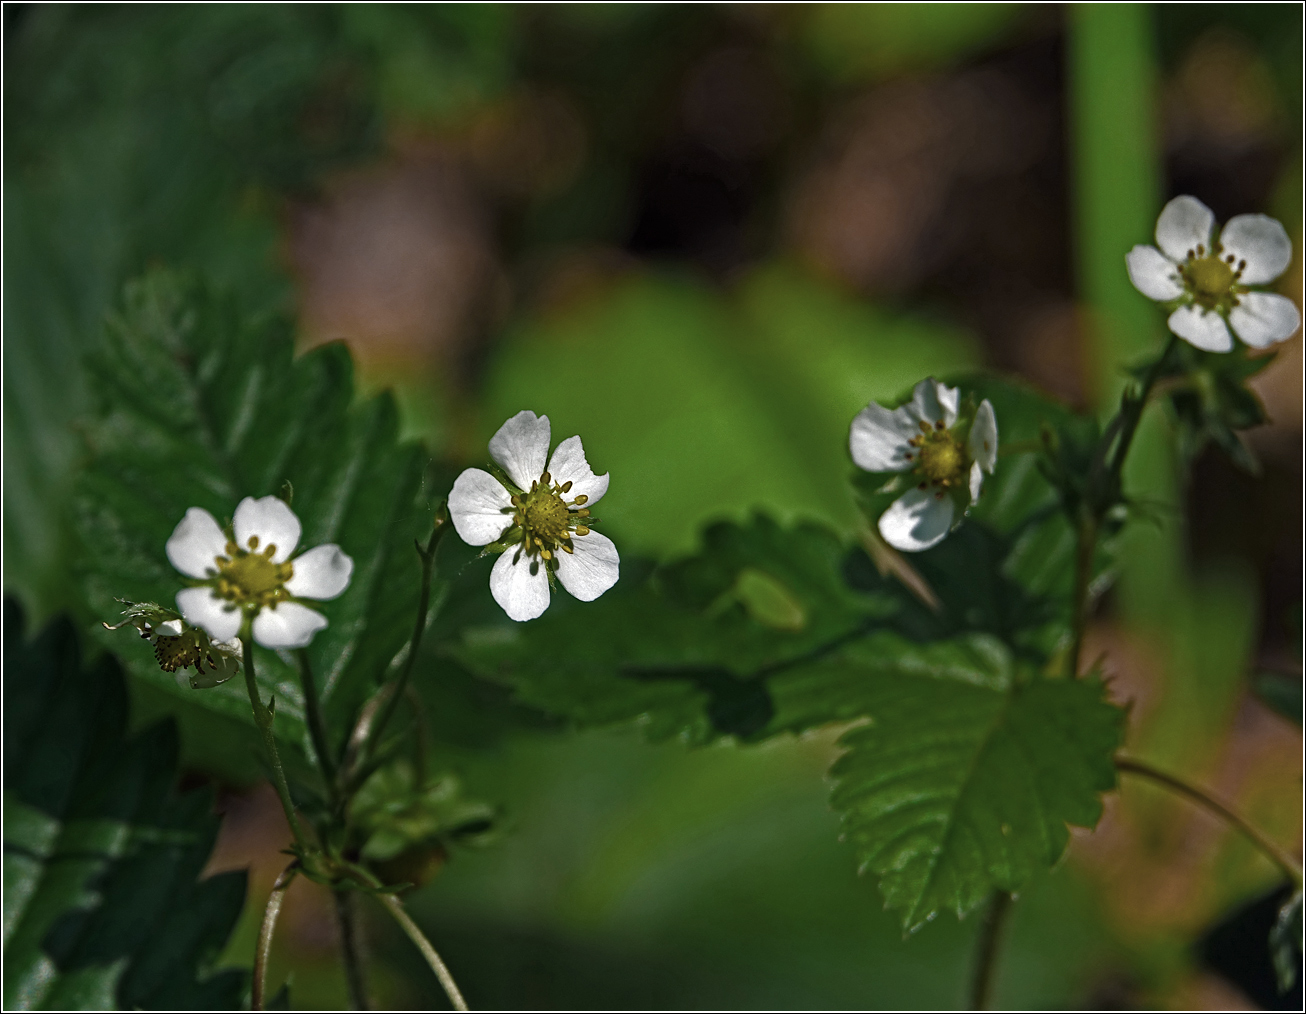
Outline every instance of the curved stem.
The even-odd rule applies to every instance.
[[[292,802],[286,777],[279,756],[273,730],[273,711],[262,704],[257,687],[253,657],[253,643],[247,620],[242,633],[242,642],[246,684],[256,724],[262,734],[273,774],[273,780],[295,841],[301,848],[306,846],[306,841]]]
[[[977,944],[976,960],[970,995],[970,1010],[983,1010],[988,1008],[991,995],[997,958],[1003,929],[1012,901],[1012,896],[1004,891],[997,891],[993,895],[980,928]]]
[[[422,954],[436,975],[456,1011],[469,1011],[468,1006],[447,968],[432,945],[406,911],[397,897],[392,894],[382,894],[379,898]]]
[[[1140,776],[1151,780],[1189,798],[1244,834],[1258,849],[1288,877],[1299,891],[1303,885],[1303,872],[1299,863],[1247,820],[1203,790],[1137,759],[1117,756],[1114,763],[1119,771]]]
[[[284,899],[285,893],[299,871],[299,864],[297,859],[285,868],[276,880],[266,905],[257,940],[251,988],[251,1010],[264,1010],[267,967],[275,927]]]
[[[356,1010],[369,1010],[360,951],[360,943],[355,909],[352,894],[346,890],[336,890],[333,894],[341,939],[342,956],[346,981],[352,1008]]]
[[[328,793],[333,799],[336,794],[336,764],[330,747],[320,700],[307,651],[300,648],[297,653],[300,666],[301,684],[304,692],[306,719],[317,760],[325,781]]]
[[[366,761],[368,753],[380,739],[404,694],[410,674],[415,664],[426,627],[435,554],[439,541],[449,526],[447,520],[437,516],[434,528],[425,548],[419,542],[416,547],[422,562],[422,573],[418,605],[413,633],[410,640],[408,652],[399,675],[393,685],[394,689],[367,734],[358,755],[358,762],[360,766]]]
[[[1089,614],[1089,590],[1091,581],[1093,561],[1097,545],[1098,523],[1091,515],[1082,520],[1078,531],[1072,606],[1072,643],[1067,663],[1068,675],[1072,678],[1077,678],[1080,671],[1080,662]]]

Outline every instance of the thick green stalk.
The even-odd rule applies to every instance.
[[[341,940],[342,959],[352,1010],[369,1010],[361,956],[361,951],[353,893],[348,890],[335,890],[333,894]]]
[[[257,688],[253,655],[253,644],[250,625],[246,620],[241,633],[246,685],[256,725],[262,734],[274,783],[295,841],[302,848],[307,848],[307,842],[295,811],[288,784],[278,753],[273,727],[273,712],[263,704]]]
[[[970,1010],[986,1010],[990,1004],[997,957],[1002,934],[1013,899],[1008,892],[998,891],[993,894],[981,925],[977,942],[976,961],[971,985]]]

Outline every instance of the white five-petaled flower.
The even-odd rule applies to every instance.
[[[174,567],[197,583],[177,593],[177,605],[186,622],[204,629],[216,642],[234,639],[246,618],[251,621],[253,640],[267,648],[278,649],[305,647],[328,622],[322,614],[302,604],[299,599],[330,600],[344,592],[351,578],[354,561],[333,543],[319,546],[291,558],[302,534],[302,524],[286,503],[273,495],[257,499],[245,497],[236,508],[230,532],[224,532],[211,513],[201,508],[190,508],[167,542],[166,552]]]
[[[1218,233],[1213,212],[1193,196],[1179,196],[1167,203],[1158,218],[1155,234],[1157,247],[1136,245],[1126,257],[1128,273],[1135,287],[1147,297],[1173,308],[1167,323],[1172,332],[1201,350],[1226,353],[1234,348],[1233,334],[1253,348],[1263,348],[1292,336],[1301,322],[1296,306],[1285,296],[1248,288],[1268,284],[1284,272],[1291,260],[1291,243],[1281,223],[1260,213],[1235,216]]]
[[[997,456],[998,434],[992,404],[986,399],[960,417],[959,391],[927,378],[916,385],[911,401],[892,411],[873,402],[853,419],[850,434],[850,453],[856,465],[869,472],[904,472],[889,488],[911,487],[882,514],[877,525],[886,542],[900,550],[913,552],[927,549],[941,541],[980,494],[984,471],[993,472]]]
[[[489,443],[490,454],[506,474],[506,482],[481,469],[468,468],[457,477],[448,499],[448,510],[458,535],[469,545],[503,549],[489,577],[492,595],[512,620],[523,621],[540,616],[549,605],[551,585],[554,575],[575,598],[592,602],[619,579],[619,557],[613,542],[591,528],[590,507],[608,491],[609,474],[596,476],[587,462],[579,435],[563,440],[548,459],[551,431],[548,417],[524,410],[505,422]]]

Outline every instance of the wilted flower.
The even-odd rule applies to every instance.
[[[594,476],[577,435],[560,442],[546,466],[550,441],[549,419],[524,410],[507,421],[489,442],[490,454],[507,475],[500,477],[472,467],[460,473],[449,495],[448,510],[457,532],[466,543],[502,553],[492,569],[490,584],[494,598],[512,620],[525,621],[539,616],[547,609],[554,575],[575,598],[591,602],[612,586],[619,577],[619,557],[613,542],[594,530],[589,508],[608,491],[609,474]]]
[[[115,630],[130,624],[138,630],[142,638],[151,641],[160,668],[169,673],[193,666],[196,672],[190,678],[191,689],[203,689],[219,685],[238,673],[242,646],[238,638],[227,641],[213,641],[203,629],[188,625],[177,613],[153,603],[135,603],[121,600],[129,607],[123,613],[125,619],[114,625],[104,624],[107,629]]]
[[[246,497],[237,507],[230,530],[225,533],[208,510],[191,507],[166,543],[167,556],[176,568],[198,583],[179,592],[175,598],[185,621],[202,628],[217,642],[235,638],[245,619],[251,620],[253,640],[265,647],[275,649],[304,647],[327,623],[326,617],[302,604],[299,599],[328,600],[339,596],[349,584],[354,562],[334,544],[321,545],[291,558],[302,531],[301,523],[285,502],[272,495],[258,499]]]
[[[1131,281],[1140,292],[1172,309],[1167,323],[1171,331],[1196,347],[1211,352],[1228,352],[1234,348],[1233,333],[1250,347],[1263,348],[1292,336],[1301,322],[1296,306],[1285,296],[1248,288],[1268,284],[1284,272],[1291,259],[1291,242],[1281,223],[1260,213],[1235,216],[1218,232],[1213,212],[1193,196],[1179,196],[1167,203],[1158,218],[1155,234],[1158,247],[1136,245],[1125,258]]]
[[[879,518],[878,529],[889,544],[902,551],[922,551],[940,542],[980,494],[984,471],[994,472],[998,443],[997,425],[991,403],[986,399],[975,409],[968,408],[959,415],[959,391],[927,378],[915,386],[911,401],[892,411],[874,402],[856,416],[850,428],[850,451],[854,462],[865,471],[907,473],[885,488],[892,491],[910,486]]]

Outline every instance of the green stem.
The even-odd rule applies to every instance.
[[[1179,338],[1170,332],[1168,340],[1160,357],[1153,361],[1144,379],[1141,390],[1135,397],[1125,397],[1120,411],[1123,423],[1110,468],[1111,475],[1118,480],[1123,468],[1125,460],[1135,435],[1145,407],[1165,365],[1171,357]]]
[[[438,517],[426,547],[415,544],[422,563],[421,583],[417,612],[408,652],[399,675],[378,717],[372,724],[358,756],[357,767],[361,769],[365,766],[368,754],[380,740],[400,701],[404,694],[410,674],[415,665],[426,626],[436,549],[440,539],[449,526],[449,522]]]
[[[337,793],[335,760],[330,747],[320,700],[310,662],[306,649],[300,649],[297,654],[300,665],[300,673],[305,702],[306,718],[314,750],[330,796],[334,799]]]
[[[363,975],[355,907],[352,893],[347,890],[335,890],[333,894],[340,933],[342,954],[346,982],[352,1009],[357,1010],[370,1010]]]
[[[1012,895],[1003,891],[997,891],[993,895],[980,928],[977,944],[976,960],[970,995],[970,1010],[984,1010],[988,1008],[991,996],[997,957],[1000,945],[1002,932],[1012,901]]]
[[[1098,527],[1097,519],[1090,515],[1082,519],[1078,532],[1072,607],[1073,611],[1072,624],[1073,635],[1070,653],[1067,661],[1068,675],[1076,679],[1080,670],[1080,661],[1089,613],[1089,591],[1091,580],[1093,559],[1096,551]]]
[[[446,966],[432,945],[406,911],[397,897],[392,894],[378,895],[381,901],[419,950],[436,975],[442,987],[456,1010],[465,1011],[470,1010]]]
[[[257,940],[251,988],[251,1010],[263,1010],[265,1005],[267,968],[275,926],[284,900],[285,893],[299,871],[299,863],[297,859],[285,868],[276,880],[266,905]]]
[[[249,622],[246,621],[241,632],[246,685],[256,725],[262,734],[276,788],[295,841],[301,848],[305,848],[307,844],[292,802],[286,777],[278,754],[273,727],[273,713],[271,709],[263,705],[257,688],[253,655],[253,644]]]
[[[1299,892],[1303,885],[1303,872],[1299,863],[1247,820],[1203,790],[1187,783],[1175,776],[1134,758],[1116,756],[1115,765],[1120,772],[1132,774],[1149,779],[1192,800],[1244,834],[1269,860],[1282,870]]]

